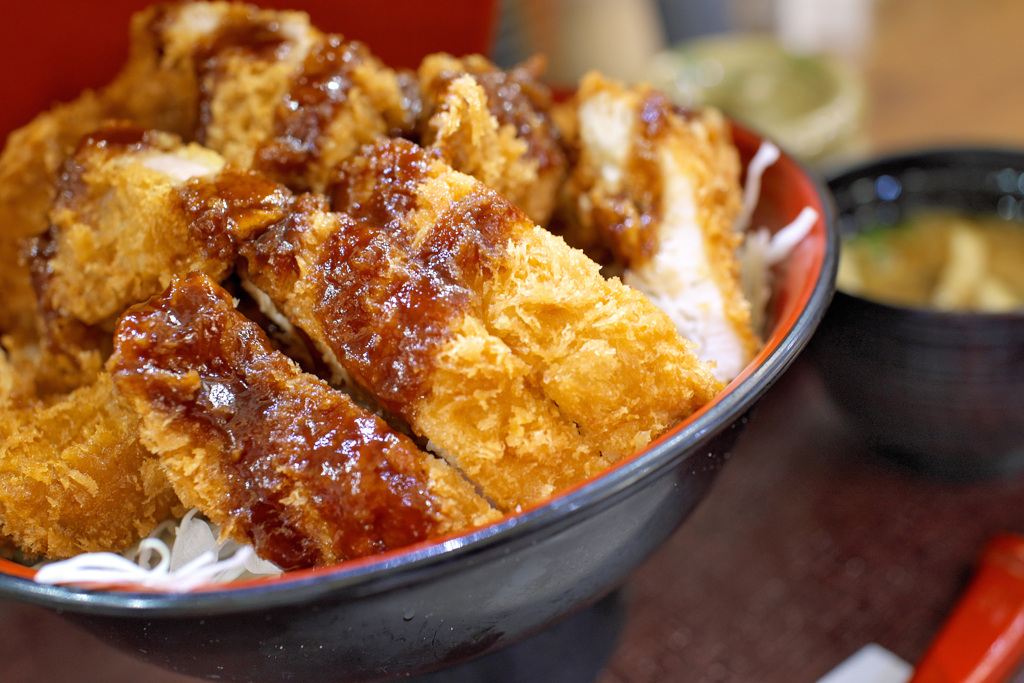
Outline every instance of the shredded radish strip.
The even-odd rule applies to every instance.
[[[257,575],[277,574],[282,571],[271,563],[257,557],[252,548],[231,541],[219,542],[215,525],[197,517],[197,510],[191,510],[178,524],[169,521],[162,524],[149,536],[124,555],[106,552],[87,553],[65,560],[42,564],[37,569],[35,581],[46,584],[72,584],[96,586],[134,585],[164,592],[188,592],[204,584],[234,580],[246,574]],[[174,535],[171,547],[160,536]]]
[[[818,219],[818,212],[810,207],[804,207],[796,218],[773,235],[768,229],[763,227],[747,232],[745,240],[739,251],[741,285],[751,307],[751,323],[755,330],[763,332],[767,317],[767,308],[772,290],[772,267],[783,261],[811,230]]]
[[[770,240],[766,257],[769,266],[775,265],[787,258],[792,251],[809,233],[818,219],[818,213],[810,207],[805,207],[792,222],[775,233]]]
[[[771,142],[763,141],[748,165],[747,172],[747,181],[743,191],[743,207],[741,212],[737,217],[735,225],[736,230],[740,232],[746,231],[760,198],[761,188],[761,181],[765,171],[779,159],[781,154],[779,148]]]

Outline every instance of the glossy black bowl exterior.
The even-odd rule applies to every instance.
[[[294,572],[277,579],[241,582],[200,592],[171,595],[141,592],[46,586],[32,581],[26,570],[0,564],[0,595],[57,609],[115,645],[165,667],[185,673],[228,680],[355,681],[386,680],[436,670],[510,645],[609,594],[668,538],[706,494],[757,401],[784,372],[810,340],[832,297],[839,244],[826,191],[796,162],[785,154],[765,177],[755,222],[778,230],[805,206],[816,208],[819,218],[812,233],[783,266],[775,287],[774,323],[765,348],[753,364],[714,402],[641,453],[548,502],[471,533],[316,570]],[[761,140],[738,127],[734,132],[743,157],[749,161]]]
[[[716,426],[702,434],[682,433],[647,458],[539,509],[446,545],[434,545],[350,572],[308,573],[302,578],[216,592],[178,595],[84,590],[40,585],[26,579],[0,576],[0,594],[58,609],[105,641],[160,666],[189,675],[241,681],[382,681],[443,668],[505,647],[600,599],[619,586],[623,579],[666,540],[705,495],[747,419],[742,406],[722,406],[723,414],[739,413],[719,430]]]
[[[229,680],[280,681],[375,681],[456,664],[515,642],[610,593],[645,557],[662,544],[705,494],[739,432],[737,424],[703,443],[705,451],[650,473],[638,467],[631,484],[598,500],[588,495],[531,519],[522,519],[498,533],[439,555],[374,570],[373,576],[333,580],[313,576],[282,594],[258,591],[245,597],[217,596],[204,605],[201,619],[187,600],[178,609],[165,597],[115,599],[120,609],[84,609],[73,618],[108,641],[164,667],[198,676],[221,672]]]
[[[1024,465],[1024,313],[990,314],[957,313],[889,306],[838,291],[810,348],[831,395],[874,450],[894,457],[918,470],[951,477],[995,475]],[[837,206],[837,224],[842,238],[876,225],[892,225],[921,208],[941,208],[1019,220],[1024,214],[1024,151],[981,149],[937,149],[897,155],[849,168],[828,181]]]

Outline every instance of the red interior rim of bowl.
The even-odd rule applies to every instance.
[[[776,272],[770,309],[771,330],[757,356],[735,380],[711,402],[642,450],[622,460],[606,470],[535,505],[508,515],[486,527],[469,530],[327,567],[294,571],[277,576],[253,578],[203,586],[186,595],[219,592],[246,587],[283,585],[326,575],[364,575],[381,568],[402,564],[411,556],[432,557],[454,548],[467,546],[502,529],[513,527],[525,518],[556,506],[582,490],[636,464],[660,445],[677,438],[722,404],[732,402],[730,422],[751,407],[755,401],[785,369],[799,351],[797,347],[784,355],[785,347],[796,338],[802,321],[813,329],[824,313],[834,282],[836,264],[837,236],[829,229],[833,212],[823,186],[796,160],[784,153],[766,172],[762,180],[761,200],[752,220],[751,229],[765,226],[774,231],[790,223],[806,207],[812,207],[819,215],[810,232]],[[734,139],[745,168],[761,144],[761,138],[740,126],[733,125]],[[36,571],[11,561],[0,559],[0,572],[31,580]],[[808,319],[808,308],[815,297],[824,297],[815,319]],[[102,586],[105,591],[155,592],[133,585],[122,588]],[[758,372],[766,379],[748,392],[743,388],[755,384]],[[799,347],[809,339],[811,331],[807,329]]]

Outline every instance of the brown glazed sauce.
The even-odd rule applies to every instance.
[[[539,80],[544,67],[544,59],[536,57],[507,71],[492,66],[468,69],[468,73],[474,77],[486,94],[488,110],[495,118],[500,126],[511,125],[518,137],[527,143],[529,157],[537,161],[539,170],[564,166],[566,162],[565,153],[560,142],[560,135],[547,114],[552,105],[551,93]],[[436,85],[436,96],[444,91],[462,73],[446,73]]]
[[[397,414],[405,414],[410,403],[425,394],[436,350],[450,334],[451,322],[470,306],[471,293],[440,272],[433,272],[410,256],[407,245],[393,233],[335,212],[333,230],[315,254],[305,255],[312,260],[312,271],[304,274],[305,307],[322,328],[324,339],[338,359],[358,384],[372,392],[383,407]],[[240,245],[251,277],[269,293],[293,292],[300,271],[297,260],[304,234],[311,224],[314,213],[324,208],[306,200],[307,195],[298,199],[295,210],[287,219],[272,226],[257,238]]]
[[[73,154],[64,161],[55,183],[54,209],[73,209],[79,204],[88,190],[82,178],[88,169],[88,160],[96,148],[107,149],[114,153],[153,148],[155,132],[124,122],[113,121],[106,123],[93,132],[84,136],[79,142]]]
[[[473,191],[453,203],[438,217],[429,234],[419,247],[416,256],[426,267],[474,291],[480,290],[481,278],[486,278],[500,266],[514,227],[527,219],[517,207],[490,189],[478,183]]]
[[[122,393],[148,404],[157,422],[169,417],[172,443],[176,434],[186,434],[190,449],[205,449],[207,459],[213,458],[224,482],[217,507],[232,517],[261,555],[285,569],[315,566],[399,547],[429,537],[436,525],[435,502],[427,491],[428,477],[421,454],[409,439],[391,430],[380,419],[358,408],[345,395],[306,375],[296,375],[288,358],[272,349],[264,332],[233,309],[231,296],[203,275],[193,274],[178,280],[159,298],[126,313],[119,327],[114,362],[115,378]]]
[[[327,189],[327,194],[332,210],[345,212],[355,218],[387,230],[397,239],[403,239],[404,233],[399,224],[404,216],[417,207],[419,185],[427,179],[431,165],[440,159],[439,153],[429,152],[418,146],[403,140],[379,143],[360,158],[343,163],[336,171]]]
[[[428,392],[428,381],[437,350],[450,335],[452,323],[469,307],[471,294],[456,282],[414,260],[391,236],[367,224],[353,221],[332,235],[323,246],[315,267],[313,314],[322,325],[336,355],[358,382],[372,391],[385,408],[406,416],[408,405]]]
[[[295,198],[290,211],[286,217],[270,225],[260,233],[240,245],[241,254],[249,263],[249,269],[255,277],[273,280],[275,288],[283,291],[290,290],[294,282],[301,275],[297,260],[300,234],[307,229],[314,215],[328,212],[326,200],[322,195],[302,194]]]
[[[211,102],[221,74],[222,63],[231,56],[242,56],[268,61],[279,58],[281,51],[288,49],[288,38],[282,31],[279,23],[273,19],[259,20],[255,17],[256,9],[250,9],[243,13],[231,13],[227,21],[219,27],[217,31],[198,43],[192,53],[199,90],[197,124],[194,139],[201,144],[206,144],[206,130],[212,121]],[[154,31],[161,32],[165,19],[153,23]],[[157,45],[161,44],[163,39],[157,39]]]
[[[260,233],[269,225],[284,219],[290,214],[293,197],[287,188],[255,172],[234,169],[229,167],[214,176],[199,176],[191,179],[174,190],[178,203],[195,236],[195,247],[214,259],[225,260],[233,258],[236,243],[252,234]]]
[[[626,169],[626,189],[622,196],[612,198],[607,206],[596,211],[595,220],[606,235],[618,260],[627,267],[636,267],[651,258],[658,248],[657,228],[661,219],[661,202],[663,191],[658,156],[659,141],[667,131],[669,114],[673,105],[660,93],[651,90],[642,101],[639,116],[639,128],[634,147]]]
[[[337,35],[327,35],[315,45],[306,58],[300,72],[293,78],[291,88],[276,110],[273,139],[256,150],[254,164],[256,168],[297,188],[307,189],[303,177],[305,166],[319,155],[322,135],[337,111],[346,101],[353,83],[352,74],[355,69],[372,58],[365,45],[355,41],[346,41]]]
[[[317,301],[315,315],[326,328],[341,362],[357,366],[349,369],[389,407],[396,412],[428,391],[427,382],[439,347],[449,338],[453,324],[478,305],[477,289],[482,275],[498,266],[513,225],[525,218],[515,206],[481,185],[440,214],[423,242],[413,248],[402,224],[416,205],[417,192],[434,160],[432,154],[402,139],[382,143],[361,162],[343,167],[332,190],[333,207],[360,221],[337,233],[324,245],[317,267]]]

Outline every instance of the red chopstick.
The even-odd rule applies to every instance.
[[[1003,532],[991,539],[980,554],[976,571],[964,594],[920,661],[909,683],[1003,683],[1017,670],[1024,658],[1024,536]]]

